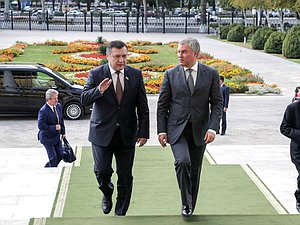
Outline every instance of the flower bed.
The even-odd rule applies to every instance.
[[[12,46],[12,47],[0,50],[0,62],[6,62],[13,61],[13,58],[23,54],[24,52],[24,50],[27,46],[27,44],[23,43],[18,43]]]
[[[54,53],[73,52],[75,54],[67,54],[60,56],[61,60],[68,63],[67,65],[48,64],[47,66],[59,72],[77,72],[77,73],[65,75],[70,79],[80,84],[85,84],[87,79],[89,70],[102,64],[102,60],[106,59],[105,55],[96,52],[101,44],[95,42],[83,41],[69,43],[66,47],[54,49]],[[201,53],[199,57],[200,62],[215,68],[218,72],[226,78],[226,83],[231,89],[231,93],[253,93],[257,94],[272,93],[280,93],[280,90],[277,85],[271,85],[265,84],[262,78],[257,75],[255,75],[249,70],[242,68],[227,61],[213,58],[214,57],[206,53]],[[163,72],[175,66],[176,65],[161,65],[152,63],[133,66],[142,70],[147,93],[151,93],[155,94],[159,92],[163,78]],[[7,49],[0,50],[0,62],[8,62],[13,60],[13,57],[16,57],[23,53],[27,44],[19,43]],[[133,64],[143,62],[148,62],[152,59],[147,55],[130,52],[127,60],[128,64]],[[129,48],[147,50],[152,49],[153,43],[137,41],[128,43]],[[65,43],[57,41],[48,41],[43,44],[55,46],[58,45],[64,45]],[[168,43],[168,45],[176,47],[179,43],[173,41],[172,43]],[[162,49],[170,47],[167,46],[161,46]],[[134,46],[144,46],[139,48],[133,47]],[[160,62],[164,61],[155,59],[156,61]],[[152,56],[156,59],[157,56]]]
[[[95,51],[99,49],[100,44],[96,43],[92,44],[89,42],[71,42],[68,46],[55,49],[51,52],[54,54],[60,54],[73,53],[89,51]]]
[[[61,60],[68,63],[77,64],[81,64],[99,66],[101,63],[102,59],[107,58],[97,52],[81,52],[79,53],[62,55],[61,58]],[[128,54],[127,61],[129,63],[134,63],[145,62],[150,61],[151,58],[149,56],[136,53],[129,52]]]

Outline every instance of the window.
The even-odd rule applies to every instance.
[[[37,72],[36,77],[35,75],[32,79],[33,87],[38,87],[51,88],[55,86],[55,80],[47,74],[46,74],[42,72]]]

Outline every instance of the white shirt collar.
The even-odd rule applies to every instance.
[[[51,106],[47,101],[46,104],[50,107],[53,112],[54,110],[53,111],[53,106]]]
[[[109,62],[108,64],[110,71],[111,75],[115,74],[116,73],[116,69],[115,71],[111,66]],[[122,72],[120,73],[124,74],[124,69],[123,69],[119,71]]]
[[[186,69],[191,69],[197,72],[198,68],[198,62],[199,64],[198,60],[191,68],[184,67],[184,71],[188,70]]]

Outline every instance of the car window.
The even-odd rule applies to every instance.
[[[18,87],[23,88],[31,88],[32,86],[32,84],[31,71],[16,71],[14,70],[9,72],[13,73],[12,74],[15,82]]]
[[[0,86],[2,89],[2,87],[7,91],[13,91],[11,92],[17,91],[18,86],[14,78],[12,71],[8,70],[3,70],[5,71],[1,71],[1,80],[0,78],[1,82]]]
[[[55,82],[54,78],[53,78],[47,74],[42,72],[36,72],[36,75],[32,77],[33,88],[34,87],[38,87],[51,88],[55,86]]]

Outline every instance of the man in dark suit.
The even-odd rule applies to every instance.
[[[300,213],[300,100],[295,100],[294,102],[288,105],[285,111],[283,119],[280,128],[281,133],[287,137],[291,139],[290,146],[290,151],[291,159],[294,164],[295,165],[298,172],[297,182],[297,186],[298,188],[295,192],[296,204],[296,208]]]
[[[50,161],[46,163],[45,167],[56,167],[63,158],[63,154],[61,138],[65,137],[65,129],[61,106],[58,102],[58,92],[52,89],[48,89],[45,95],[46,99],[46,103],[42,106],[38,113],[38,127],[39,129],[38,138],[43,145],[46,149],[48,156],[49,160]]]
[[[220,76],[220,83],[221,91],[223,99],[223,109],[221,123],[221,135],[225,135],[226,130],[227,126],[226,113],[228,108],[229,100],[230,89],[229,88],[224,82],[224,76]],[[219,133],[219,129],[218,128],[217,133]]]
[[[103,194],[102,205],[103,212],[106,214],[110,213],[112,206],[112,197],[114,186],[111,180],[113,171],[112,166],[112,157],[115,156],[116,160],[116,171],[118,176],[117,187],[117,200],[115,208],[115,215],[125,215],[129,206],[131,196],[133,179],[132,172],[136,142],[143,146],[149,137],[149,110],[141,70],[136,69],[126,65],[128,50],[124,42],[120,41],[112,41],[107,47],[107,56],[109,63],[90,71],[89,77],[81,96],[82,104],[87,105],[93,104],[93,108],[90,121],[89,141],[92,142],[92,147],[94,162],[94,172],[98,181],[99,187]]]
[[[197,59],[200,53],[200,46],[197,40],[192,38],[186,38],[179,43],[178,50],[178,55],[179,65],[171,69],[166,71],[159,97],[157,111],[157,130],[160,144],[165,147],[166,143],[170,143],[175,160],[175,167],[179,188],[181,193],[182,211],[182,216],[187,217],[191,216],[195,208],[197,197],[203,156],[207,144],[213,142],[220,122],[222,110],[222,98],[220,89],[218,72],[214,69],[198,62]]]

